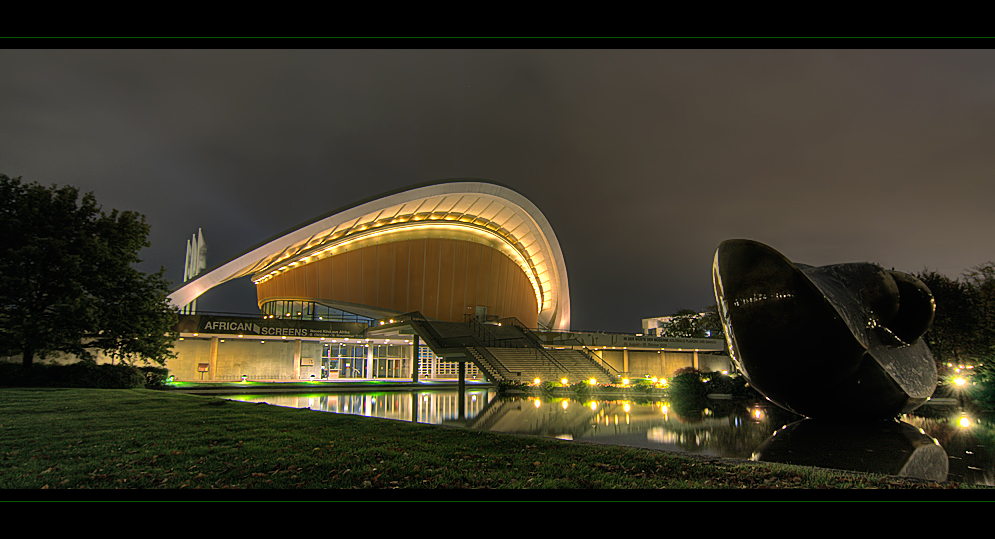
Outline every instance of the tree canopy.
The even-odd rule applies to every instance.
[[[80,197],[77,187],[45,187],[0,174],[0,356],[23,356],[23,365],[30,366],[36,356],[43,359],[52,352],[62,352],[92,362],[94,349],[127,363],[143,360],[162,364],[171,357],[177,311],[168,302],[169,283],[162,268],[155,274],[145,274],[132,266],[140,262],[139,251],[148,246],[149,227],[143,215],[129,211],[103,213],[91,192]]]
[[[702,314],[689,309],[680,309],[671,315],[668,323],[661,328],[661,336],[688,338],[713,338],[718,339],[723,338],[723,330],[716,306],[712,305]]]
[[[947,364],[978,363],[988,362],[995,354],[995,263],[990,262],[966,271],[961,279],[954,279],[927,269],[916,275],[932,292],[936,307],[934,321],[924,337],[933,354],[940,372],[946,370]]]

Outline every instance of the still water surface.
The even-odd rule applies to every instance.
[[[798,417],[772,405],[750,405],[729,401],[709,401],[709,407],[701,410],[680,410],[665,401],[597,400],[589,401],[561,398],[545,400],[531,396],[498,397],[494,389],[467,389],[461,415],[457,391],[240,395],[226,399],[431,424],[443,424],[494,432],[541,435],[560,439],[638,447],[711,456],[806,465],[995,486],[995,430],[991,421],[966,414],[956,407],[924,407],[898,422],[876,423],[872,425],[822,423]]]

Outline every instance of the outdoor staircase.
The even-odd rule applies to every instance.
[[[537,335],[514,318],[500,320],[498,324],[484,324],[469,314],[464,323],[429,320],[416,311],[394,318],[409,324],[422,340],[439,355],[458,350],[477,366],[491,382],[514,381],[530,382],[536,379],[557,381],[566,378],[572,383],[593,378],[602,381],[612,382],[617,381],[617,376],[583,351],[566,349],[556,350],[547,350]]]

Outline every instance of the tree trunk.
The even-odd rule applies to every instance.
[[[34,353],[34,349],[30,346],[26,346],[23,350],[23,354],[22,365],[25,369],[30,368],[33,362]]]

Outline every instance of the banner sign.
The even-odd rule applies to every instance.
[[[286,320],[238,317],[228,317],[208,315],[180,315],[177,330],[182,333],[191,333],[272,337],[326,338],[331,337],[350,337],[362,334],[367,327],[365,324],[352,322],[333,322],[302,320]]]
[[[639,349],[650,349],[683,350],[696,349],[702,351],[724,351],[724,341],[720,339],[692,338],[672,338],[649,336],[640,336],[629,334],[585,333],[573,332],[536,332],[546,345],[553,346],[561,345],[567,346],[609,347]]]

